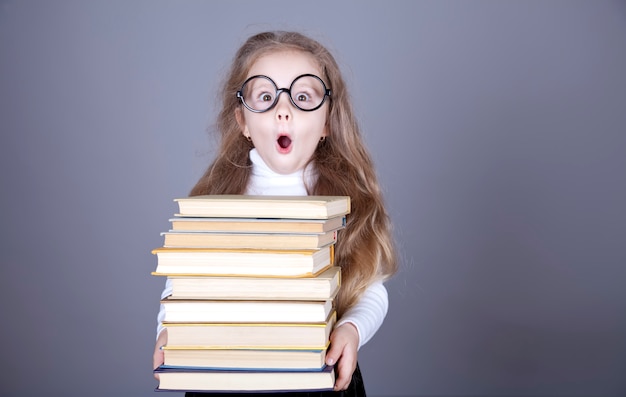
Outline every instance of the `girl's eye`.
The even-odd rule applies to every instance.
[[[272,95],[268,93],[264,93],[260,95],[260,100],[264,102],[271,102],[273,99]]]
[[[304,93],[298,93],[296,97],[297,101],[302,102],[306,102],[310,100],[310,96],[308,94]]]

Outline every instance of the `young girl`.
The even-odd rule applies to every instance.
[[[294,32],[265,32],[250,37],[237,52],[222,92],[223,105],[217,124],[221,137],[221,145],[215,160],[191,191],[191,195],[217,194],[294,195],[338,195],[351,197],[351,212],[338,240],[335,255],[336,262],[342,269],[342,286],[337,301],[338,322],[331,334],[331,344],[327,353],[327,364],[334,365],[337,371],[335,389],[349,396],[366,396],[357,361],[357,352],[375,333],[383,322],[388,306],[388,296],[383,281],[393,275],[397,266],[389,222],[371,159],[364,145],[350,103],[346,86],[336,62],[328,50],[315,40]],[[154,368],[163,363],[161,347],[167,343],[167,332],[160,323],[154,355]],[[171,293],[167,284],[162,297]],[[337,393],[329,392],[317,395],[333,395]],[[202,394],[186,393],[188,397]]]

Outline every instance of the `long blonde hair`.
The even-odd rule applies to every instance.
[[[340,232],[335,252],[336,264],[342,267],[342,287],[337,298],[337,309],[339,316],[355,304],[368,286],[377,279],[387,279],[397,271],[397,263],[389,218],[385,209],[381,192],[370,156],[364,145],[349,99],[347,88],[335,59],[329,51],[317,41],[296,32],[275,31],[256,34],[249,38],[237,52],[221,92],[222,108],[217,119],[217,129],[220,135],[220,147],[215,159],[191,191],[190,195],[215,194],[244,194],[251,170],[251,165],[248,155],[253,145],[243,136],[234,114],[241,105],[236,95],[254,62],[260,57],[268,53],[288,50],[299,51],[311,54],[317,61],[323,74],[322,78],[332,91],[328,108],[328,135],[325,141],[320,143],[311,160],[318,174],[315,184],[307,187],[309,194],[350,196],[352,209],[347,218],[346,228]]]

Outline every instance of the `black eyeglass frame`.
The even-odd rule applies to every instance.
[[[321,78],[313,74],[303,74],[296,77],[292,82],[289,88],[278,88],[277,84],[269,77],[264,75],[254,75],[245,80],[240,90],[237,91],[236,96],[243,105],[250,111],[256,113],[263,113],[268,111],[275,107],[278,101],[280,94],[284,92],[287,93],[291,103],[298,109],[302,111],[309,112],[319,109],[325,102],[327,97],[331,97],[332,90],[328,89]],[[274,85],[276,92],[273,102],[267,109],[259,110],[254,109],[247,105],[243,97],[243,89],[248,82],[256,78],[264,78],[270,81]],[[296,81],[304,77],[312,77],[316,79],[321,83],[324,90],[323,99],[319,105],[310,109],[304,109],[297,105],[291,95],[291,90]]]

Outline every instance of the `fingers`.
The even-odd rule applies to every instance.
[[[331,343],[327,353],[326,362],[329,365],[335,365],[335,371],[336,377],[334,390],[338,391],[347,389],[350,384],[354,370],[355,370],[357,361],[358,333],[352,324],[347,323],[336,328],[331,335]]]
[[[326,365],[333,365],[337,363],[341,357],[347,353],[347,352],[356,357],[356,353],[358,348],[358,344],[359,338],[357,329],[351,323],[347,323],[341,325],[333,330],[330,336],[330,346],[326,355]]]
[[[346,360],[343,358],[339,362],[336,368],[336,376],[334,391],[340,391],[345,390],[349,387],[355,367],[352,367],[350,360]]]
[[[335,371],[336,377],[334,390],[337,391],[346,390],[349,386],[351,382],[353,374],[356,368],[357,360],[356,354],[348,349],[344,349],[343,353],[335,366]]]
[[[164,355],[163,351],[160,346],[157,345],[154,352],[153,357],[153,369],[156,369],[164,363]],[[155,379],[159,380],[159,375],[155,373],[154,375]]]
[[[326,361],[325,359],[326,364],[330,366],[335,365],[338,361],[342,353],[342,351],[344,346],[336,343],[332,343],[334,344],[331,344],[326,354]]]
[[[153,356],[153,369],[156,369],[164,363],[164,353],[162,347],[167,344],[167,330],[163,330],[159,335],[156,342],[154,351]],[[158,381],[159,377],[158,374],[155,373],[154,376]]]
[[[167,330],[163,330],[158,336],[155,345],[153,356],[153,368],[155,369],[164,363],[164,355],[162,347],[167,344]]]
[[[162,348],[161,350],[161,346],[157,346],[155,349],[153,356],[153,369],[157,368],[164,363],[164,354]]]

